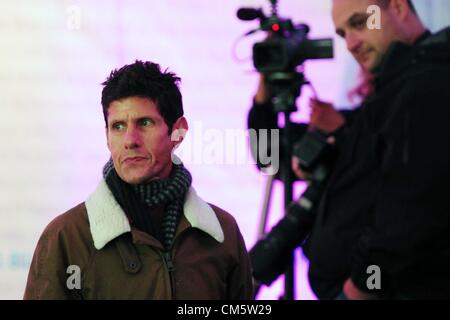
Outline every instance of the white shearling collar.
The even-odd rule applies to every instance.
[[[131,231],[130,225],[126,215],[114,197],[103,178],[97,188],[91,196],[85,202],[89,221],[91,234],[93,239],[95,248],[100,250],[110,241],[124,233]],[[205,232],[211,236],[219,242],[224,242],[224,234],[216,215],[213,209],[202,199],[197,194],[193,187],[190,187],[187,193],[183,209],[186,218],[192,226]]]

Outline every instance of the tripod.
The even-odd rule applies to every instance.
[[[273,103],[276,112],[284,114],[284,133],[281,137],[281,146],[283,150],[283,156],[280,169],[281,177],[284,187],[284,207],[287,215],[287,209],[293,198],[293,185],[294,177],[291,168],[292,146],[293,144],[291,131],[292,125],[290,118],[291,113],[298,110],[295,104],[296,98],[300,96],[301,89],[302,85],[307,84],[302,73],[294,71],[295,72],[279,72],[268,74],[266,80],[273,93]],[[280,299],[287,300],[295,300],[295,281],[294,272],[295,260],[294,253],[292,253],[285,273],[284,294]],[[273,183],[274,176],[270,176],[267,184],[262,216],[260,221],[259,232],[260,237],[264,236]],[[258,286],[255,295],[258,291],[260,286]]]

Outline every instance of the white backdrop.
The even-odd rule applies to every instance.
[[[233,58],[232,47],[239,35],[257,26],[256,22],[244,23],[234,16],[239,6],[261,6],[268,9],[266,1],[233,0],[225,1],[191,0],[144,1],[138,0],[91,1],[85,0],[17,0],[3,3],[0,13],[0,156],[0,299],[21,299],[30,261],[39,235],[51,219],[84,200],[93,191],[101,176],[101,168],[108,158],[100,101],[101,83],[112,69],[139,59],[157,62],[181,76],[185,111],[191,126],[191,134],[208,132],[219,139],[225,139],[222,150],[216,150],[208,163],[199,163],[194,160],[186,162],[194,177],[194,186],[202,197],[232,213],[239,223],[248,248],[252,247],[256,240],[265,180],[249,161],[226,163],[225,155],[233,152],[247,160],[248,150],[245,140],[226,141],[226,132],[245,133],[247,114],[258,79],[250,60],[240,63]],[[306,73],[323,99],[346,105],[344,92],[353,84],[355,68],[345,51],[345,44],[337,41],[335,60],[310,62],[306,63]],[[330,16],[330,1],[283,0],[279,7],[280,14],[311,25],[311,37],[333,36],[334,32]],[[448,23],[449,1],[439,0],[419,1],[421,12],[433,30]],[[306,263],[298,250],[297,279],[297,299],[314,299],[306,280]],[[280,218],[282,188],[276,185],[270,218],[270,226]],[[254,42],[263,38],[262,34],[247,38],[237,44],[237,56],[249,56]],[[277,299],[283,289],[281,279],[271,287],[262,289],[259,299]],[[299,104],[300,110],[297,119],[306,119],[305,101],[311,93],[306,88]],[[202,135],[199,144],[195,151],[206,155],[211,151],[206,138]]]

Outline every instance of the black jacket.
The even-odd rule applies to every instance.
[[[450,27],[434,35],[429,35],[413,46],[397,43],[393,44],[386,54],[376,76],[375,94],[367,99],[352,115],[353,120],[339,133],[339,153],[326,189],[318,205],[316,221],[304,250],[310,261],[309,276],[311,286],[319,298],[334,298],[339,294],[346,279],[350,277],[361,290],[368,291],[366,282],[371,273],[367,272],[367,266],[376,265],[381,269],[381,290],[377,292],[384,298],[450,298],[450,78]],[[260,127],[267,113],[263,116],[255,115],[259,109],[254,106],[249,116],[249,128]]]

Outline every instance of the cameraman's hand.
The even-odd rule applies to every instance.
[[[300,160],[297,156],[292,156],[291,161],[291,168],[294,173],[299,179],[304,180],[310,180],[311,178],[311,173],[303,171],[300,167]],[[328,136],[326,140],[328,144],[334,145],[336,142],[336,140],[334,136]]]
[[[294,156],[293,156],[291,160],[291,166],[294,173],[299,179],[304,180],[309,180],[309,175],[308,173],[303,171],[300,167],[300,161],[298,157]]]
[[[332,104],[312,98],[310,100],[310,127],[313,129],[317,129],[325,133],[331,133],[335,131],[339,128],[344,125],[345,121],[344,117],[334,108]]]
[[[265,78],[263,74],[260,74],[259,82],[258,84],[258,88],[255,96],[254,99],[257,104],[263,104],[268,103],[271,97],[271,93],[269,88],[265,82]]]
[[[343,292],[348,300],[374,300],[379,298],[377,294],[373,293],[367,293],[362,291],[358,288],[356,286],[351,279],[352,278],[348,278],[345,282],[343,288]]]

